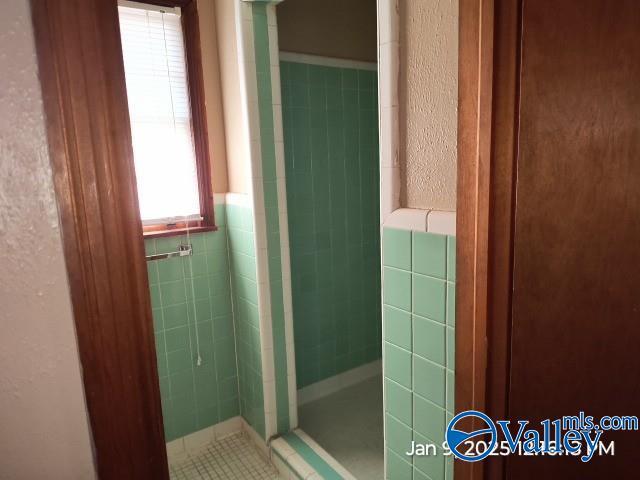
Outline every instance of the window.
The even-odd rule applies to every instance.
[[[213,209],[210,182],[210,172],[202,80],[197,33],[197,15],[194,1],[183,8],[158,6],[124,1],[119,3],[119,17],[139,204],[145,236],[159,236],[181,233],[185,228],[200,231],[213,229]]]

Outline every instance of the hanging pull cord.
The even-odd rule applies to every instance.
[[[191,291],[192,301],[194,320],[194,324],[196,344],[196,352],[197,356],[196,365],[201,367],[202,361],[200,350],[199,335],[198,330],[196,310],[195,290],[194,286],[193,271],[193,253],[189,257],[189,264]],[[190,230],[188,220],[187,221],[187,243],[191,246],[190,235]]]
[[[199,337],[196,314],[196,309],[195,292],[193,276],[193,268],[192,253],[189,257],[189,265],[191,285],[192,301],[194,320],[195,335],[196,341],[196,352],[197,356],[196,365],[201,367],[202,361],[200,350]],[[176,131],[175,109],[173,95],[173,91],[170,84],[169,90],[174,128],[174,134]],[[166,32],[164,18],[165,12],[163,12],[161,18],[162,18],[163,38],[165,46],[165,53],[168,49],[167,45]],[[190,236],[189,217],[185,216],[185,220],[187,227],[187,244],[191,246]],[[171,80],[171,70],[169,66],[168,56],[166,62],[167,75]],[[185,286],[185,295],[186,293],[186,284]],[[147,22],[148,20],[148,12],[147,14]]]

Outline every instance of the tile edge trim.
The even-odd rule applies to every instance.
[[[456,237],[456,211],[426,210],[411,208],[401,208],[393,211],[390,215],[386,217],[382,225],[383,228],[393,228],[414,231],[425,232]]]
[[[329,67],[358,69],[372,71],[377,71],[378,67],[376,62],[370,62],[323,56],[285,51],[280,51],[279,54],[280,61],[310,64]]]

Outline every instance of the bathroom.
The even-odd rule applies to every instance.
[[[149,411],[141,414],[166,446],[165,468],[156,460],[154,468],[167,471],[171,479],[222,478],[334,478],[380,480],[409,474],[412,478],[452,478],[452,464],[441,456],[424,465],[403,458],[406,435],[432,434],[412,419],[414,397],[435,410],[428,414],[442,424],[452,411],[453,379],[452,349],[455,249],[455,137],[457,45],[457,4],[439,5],[440,30],[432,33],[447,51],[446,57],[432,59],[432,69],[446,72],[446,83],[434,78],[430,87],[439,104],[416,110],[410,87],[418,70],[394,76],[399,60],[411,65],[424,51],[404,60],[395,47],[406,40],[412,53],[421,43],[400,38],[399,27],[418,15],[429,20],[435,13],[407,2],[378,2],[374,0],[254,2],[235,0],[120,1],[115,12],[103,13],[101,28],[119,27],[120,57],[108,49],[110,69],[122,65],[124,83],[114,95],[126,99],[127,125],[116,124],[123,133],[129,132],[136,188],[117,193],[124,203],[136,205],[131,224],[141,223],[145,265],[114,286],[112,298],[123,298],[130,288],[149,302],[151,325],[136,322],[140,357],[120,357],[120,363],[139,366],[128,375],[140,378]],[[430,156],[446,151],[437,168],[447,169],[441,194],[432,190],[432,198],[416,198],[410,180],[402,191],[397,183],[412,178],[424,145],[413,144],[413,132],[434,127],[425,111],[441,107],[451,132],[432,141]],[[426,305],[434,311],[412,311],[411,289],[404,284],[406,276],[433,283],[413,288],[415,296],[432,295]],[[407,129],[406,163],[399,163],[400,107],[416,125]],[[110,332],[113,349],[130,334],[127,322]],[[101,385],[90,385],[86,405],[93,418]],[[429,345],[413,348],[412,331],[430,338]],[[96,330],[77,324],[79,339]],[[91,421],[96,446],[106,442]],[[153,442],[136,443],[151,458]],[[153,402],[156,378],[159,404]],[[101,476],[111,467],[97,465]]]
[[[3,71],[0,101],[0,239],[6,271],[1,289],[6,330],[1,341],[0,405],[6,414],[0,422],[0,478],[437,480],[460,478],[577,478],[576,462],[519,456],[468,459],[459,449],[471,426],[457,427],[471,410],[479,419],[554,418],[588,407],[601,414],[634,412],[638,399],[632,383],[611,374],[612,363],[639,372],[627,354],[640,338],[631,320],[637,317],[638,249],[638,208],[637,125],[639,68],[622,55],[635,28],[625,2],[615,11],[600,0],[586,0],[580,12],[566,0],[553,13],[535,3],[462,0],[107,0],[8,0],[0,24]],[[616,431],[616,457],[596,460],[581,478],[627,478],[633,454]],[[586,219],[582,202],[596,190],[603,199]]]
[[[140,207],[143,225],[163,418],[170,470],[174,478],[191,478],[189,472],[215,467],[205,461],[214,445],[237,451],[243,430],[247,449],[252,445],[285,475],[317,474],[327,478],[384,479],[386,448],[389,477],[406,468],[434,478],[452,478],[451,463],[408,464],[393,439],[414,429],[412,407],[435,409],[427,414],[444,430],[445,415],[452,412],[453,362],[453,298],[454,212],[441,211],[445,230],[430,234],[404,222],[402,209],[383,231],[386,246],[381,250],[380,172],[380,121],[386,126],[398,120],[379,117],[379,99],[388,98],[379,87],[377,2],[365,0],[323,6],[307,0],[277,3],[197,2],[205,104],[218,103],[220,108],[206,114],[213,208],[198,219],[197,199],[182,212],[166,202],[172,189],[174,205],[201,188],[198,145],[201,122],[191,110],[194,146],[178,144],[188,138],[189,113],[175,108],[196,103],[192,85],[182,89],[173,85],[192,74],[190,38],[181,39],[178,11],[121,1],[119,13]],[[165,135],[170,138],[179,121],[177,148],[195,151],[196,171],[183,178],[171,148],[157,148],[158,115],[170,120]],[[386,278],[400,286],[408,274],[414,277],[416,295],[430,295],[424,306],[401,303],[408,291],[397,296],[391,284],[382,302],[382,251]],[[442,61],[453,77],[439,99],[455,128],[455,55]],[[453,134],[438,140],[448,151],[448,168],[455,173],[455,138]],[[449,5],[448,13],[450,50],[455,51],[455,8]],[[168,99],[150,89],[151,81],[164,81],[168,75]],[[230,468],[259,468],[259,456],[248,457]],[[191,25],[192,11],[183,8],[183,35]],[[156,94],[152,111],[144,110],[151,91]],[[173,46],[184,42],[187,51],[181,58]],[[412,323],[416,345],[415,351],[406,325]],[[413,144],[408,142],[407,157],[417,159]],[[382,308],[389,332],[383,341]],[[427,222],[425,209],[408,213],[423,216],[424,231]],[[219,85],[210,85],[210,71],[218,75]],[[382,345],[388,362],[383,380]],[[442,198],[444,208],[456,208],[450,199]],[[416,434],[439,436],[416,426]],[[409,182],[406,194],[412,202],[414,190]],[[406,379],[406,360],[415,377]],[[390,434],[385,449],[384,425]],[[217,31],[204,33],[214,23]]]

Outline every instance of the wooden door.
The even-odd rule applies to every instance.
[[[640,3],[636,0],[460,0],[458,171],[456,378],[456,411],[475,409],[487,412],[493,418],[526,419],[534,422],[585,412],[589,415],[640,415],[640,205]],[[587,465],[574,457],[492,457],[480,463],[456,462],[456,479],[577,479],[636,478],[634,443],[640,433],[603,433],[603,442],[615,441],[615,456],[594,457]]]
[[[577,414],[580,409],[593,416],[640,414],[640,190],[640,4],[635,0],[528,0],[523,3],[522,20],[519,124],[515,213],[509,416],[535,421]],[[616,440],[615,457],[596,457],[585,465],[573,457],[553,458],[511,457],[507,463],[508,479],[577,478],[632,478],[635,446],[639,433],[613,434],[606,432],[603,441]]]

